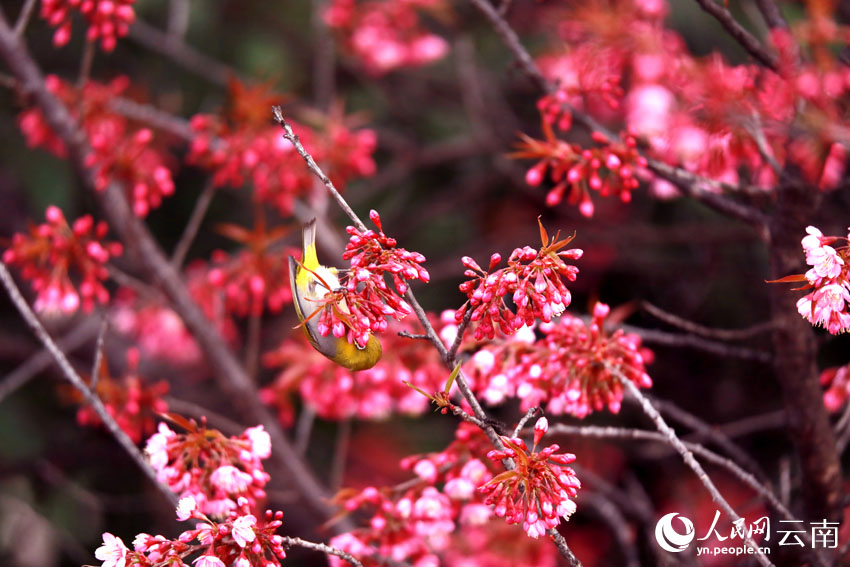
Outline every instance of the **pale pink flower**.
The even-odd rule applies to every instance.
[[[244,548],[247,543],[254,541],[256,536],[253,528],[256,524],[256,518],[252,515],[247,515],[245,516],[241,516],[232,522],[232,530],[231,534],[233,538],[239,546]]]
[[[811,250],[818,249],[821,245],[821,238],[823,234],[820,230],[813,226],[809,226],[806,228],[807,236],[802,239],[801,243],[803,248],[807,253]]]
[[[271,454],[271,442],[269,434],[264,429],[262,425],[258,425],[258,426],[247,429],[245,433],[251,443],[251,452],[254,457],[260,459],[267,459]]]
[[[125,567],[126,561],[126,556],[129,550],[124,544],[121,539],[107,532],[103,533],[103,545],[96,549],[95,556],[98,560],[103,561],[102,567]]]
[[[197,504],[195,500],[192,496],[187,496],[180,499],[176,508],[177,518],[180,521],[184,521],[189,519],[197,508]]]
[[[169,460],[168,456],[167,447],[170,440],[177,435],[164,423],[160,423],[158,427],[158,432],[149,438],[146,445],[145,450],[149,460],[154,469],[160,471],[165,468]]]
[[[194,560],[193,564],[196,567],[226,567],[222,560],[217,557],[213,555],[203,555]]]
[[[248,488],[252,482],[252,476],[231,465],[224,465],[215,470],[210,477],[211,482],[216,486],[226,492],[233,494],[242,492]]]
[[[807,250],[806,259],[806,263],[814,267],[805,275],[812,284],[820,278],[833,279],[840,275],[844,261],[838,254],[833,247],[826,245],[818,248],[814,248]]]

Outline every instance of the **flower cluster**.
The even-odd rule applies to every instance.
[[[230,86],[230,106],[223,117],[205,114],[195,115],[190,122],[194,135],[187,158],[188,163],[197,165],[212,172],[215,186],[241,187],[249,181],[253,187],[253,197],[256,202],[274,205],[286,217],[293,213],[296,198],[312,194],[314,187],[314,178],[291,143],[283,137],[280,127],[269,124],[268,110],[272,104],[280,103],[280,98],[269,94],[265,86],[249,88],[233,80]],[[337,111],[317,120],[320,126],[314,129],[290,120],[289,123],[305,148],[324,169],[337,187],[342,187],[352,179],[374,175],[375,165],[372,155],[378,143],[374,130],[364,129],[354,130],[348,126],[348,119]]]
[[[128,549],[121,539],[107,532],[103,534],[103,545],[95,551],[95,557],[103,562],[102,567],[121,567],[133,565],[148,567],[188,567],[184,561],[188,555],[199,554],[192,563],[196,567],[280,567],[280,560],[285,559],[284,538],[275,533],[282,524],[283,512],[267,510],[258,520],[245,498],[240,498],[237,508],[228,513],[225,520],[216,522],[201,512],[196,501],[190,496],[180,500],[177,509],[177,519],[181,521],[195,519],[200,521],[194,528],[183,532],[178,538],[168,539],[163,536],[140,533],[134,538],[132,550]]]
[[[523,134],[517,150],[511,156],[538,160],[526,173],[526,182],[533,187],[539,186],[549,171],[549,177],[555,185],[549,191],[546,198],[547,205],[554,206],[560,203],[566,193],[568,204],[579,206],[579,210],[585,217],[592,217],[594,209],[589,190],[597,191],[600,196],[618,195],[622,202],[631,201],[631,193],[639,184],[636,173],[644,170],[648,162],[637,151],[637,141],[631,136],[624,136],[623,143],[613,143],[602,134],[594,133],[593,140],[601,145],[595,148],[583,149],[577,144],[570,144],[555,137],[550,126],[544,121],[543,126],[545,140],[537,140]]]
[[[179,316],[171,309],[160,302],[141,296],[130,288],[120,288],[116,293],[110,307],[110,321],[114,329],[134,341],[145,356],[185,367],[202,365],[203,357],[199,347]]]
[[[361,419],[383,419],[395,413],[418,415],[428,410],[428,400],[404,384],[409,383],[429,392],[438,390],[446,378],[446,371],[435,348],[424,348],[415,341],[398,335],[399,331],[420,332],[406,320],[402,322],[390,322],[387,333],[382,337],[383,357],[373,368],[357,372],[353,372],[331,361],[309,346],[300,331],[295,338],[286,339],[278,348],[264,356],[264,364],[270,367],[282,367],[274,382],[261,389],[260,395],[264,403],[275,406],[283,423],[290,423],[293,414],[291,398],[294,392],[323,419],[344,419],[354,417]]]
[[[126,77],[120,77],[105,85],[90,81],[79,89],[55,76],[48,76],[45,81],[47,89],[65,103],[71,113],[87,134],[92,151],[85,159],[86,166],[93,170],[97,190],[103,190],[112,182],[120,183],[124,187],[136,215],[143,218],[152,210],[160,206],[163,198],[174,194],[175,187],[170,169],[166,166],[167,156],[151,129],[132,123],[109,107],[111,101],[126,92],[130,84]],[[19,118],[19,125],[30,147],[43,147],[61,157],[65,156],[67,150],[61,140],[52,132],[40,110],[33,108],[22,112]]]
[[[574,461],[575,455],[568,453],[556,453],[561,448],[556,443],[537,452],[537,445],[548,429],[548,420],[541,416],[534,428],[534,444],[530,452],[522,439],[501,437],[505,451],[493,450],[486,456],[496,463],[508,457],[514,460],[516,468],[499,474],[478,489],[487,496],[485,503],[495,505],[495,514],[510,524],[522,524],[524,530],[530,537],[537,538],[558,525],[562,516],[566,521],[576,509],[574,500],[581,485],[573,470],[564,466]]]
[[[272,452],[270,438],[261,425],[247,429],[241,436],[228,438],[218,431],[171,414],[170,418],[187,430],[182,435],[173,431],[164,423],[160,423],[158,432],[148,439],[145,450],[151,464],[157,472],[158,479],[181,497],[191,496],[203,513],[218,517],[223,517],[240,507],[239,500],[244,499],[252,510],[265,498],[264,488],[270,476],[264,471],[261,460],[268,458]]]
[[[415,478],[395,487],[379,488],[372,486],[360,490],[344,489],[335,497],[335,501],[346,513],[365,512],[368,519],[365,525],[333,538],[330,544],[352,554],[369,567],[386,564],[381,561],[387,559],[425,566],[462,565],[475,556],[470,549],[470,542],[499,542],[500,558],[489,565],[531,564],[553,566],[555,562],[553,547],[529,539],[519,530],[506,530],[506,524],[499,520],[500,509],[485,502],[495,494],[505,472],[498,460],[488,459],[492,445],[479,428],[467,423],[460,423],[454,440],[443,452],[409,456],[401,461],[401,467],[415,473]],[[547,458],[556,461],[569,461],[572,455],[556,455],[554,446],[530,455],[525,452],[526,464],[522,470],[541,500],[556,501],[555,511],[572,512],[575,504],[560,501],[560,491],[574,496],[579,483],[570,469],[547,462]],[[333,567],[343,567],[340,562],[331,557]],[[536,537],[536,527],[525,532]],[[558,495],[551,494],[554,487],[558,487]],[[541,562],[529,561],[532,557],[539,558]],[[561,489],[561,481],[570,488]],[[522,441],[507,440],[510,444]]]
[[[820,376],[820,383],[827,388],[824,394],[824,406],[831,412],[837,412],[844,404],[850,396],[850,364],[838,367],[832,367],[823,371]]]
[[[267,231],[264,214],[259,214],[254,229],[250,231],[239,226],[227,224],[219,225],[219,232],[243,245],[243,249],[232,256],[222,251],[215,251],[212,255],[210,268],[207,276],[209,285],[223,293],[225,308],[228,313],[240,316],[260,315],[266,305],[271,312],[279,312],[284,306],[292,301],[292,295],[289,276],[288,256],[298,252],[294,249],[273,250],[271,247],[279,242],[282,237],[290,231],[290,227],[280,227]]]
[[[515,249],[509,257],[507,267],[496,270],[496,266],[502,261],[498,253],[491,255],[489,267],[485,272],[471,257],[465,257],[461,260],[466,268],[464,275],[471,278],[459,286],[469,299],[456,312],[455,317],[458,322],[462,320],[468,310],[472,310],[471,320],[476,323],[475,339],[494,338],[497,329],[506,336],[512,334],[522,327],[533,325],[536,319],[548,322],[562,313],[571,300],[571,295],[562,280],[575,281],[578,271],[577,267],[565,263],[564,259],[577,260],[582,256],[582,249],[560,250],[570,243],[573,237],[559,240],[560,231],[551,240],[540,222],[541,248],[536,250],[528,246]],[[510,310],[504,298],[509,293],[516,308],[516,313]]]
[[[46,223],[30,227],[29,234],[15,233],[10,246],[3,254],[3,262],[21,267],[22,276],[31,282],[37,296],[34,306],[37,311],[47,314],[70,314],[75,312],[82,302],[83,310],[90,311],[96,302],[106,304],[110,296],[102,283],[108,276],[106,265],[110,258],[120,255],[122,251],[121,243],[104,241],[109,228],[104,221],[95,223],[91,216],[80,217],[70,226],[59,207],[49,206],[46,212]],[[71,279],[71,270],[76,271],[81,280],[76,286]]]
[[[333,0],[325,11],[324,18],[329,27],[338,31],[349,51],[359,58],[368,72],[378,75],[403,67],[413,67],[427,64],[440,59],[448,52],[448,44],[443,38],[428,31],[421,24],[417,10],[427,10],[436,15],[448,9],[443,0],[370,0],[359,2],[355,0]]]
[[[88,25],[86,38],[90,43],[99,40],[104,51],[111,52],[116,46],[117,38],[126,36],[129,31],[129,27],[135,19],[133,5],[137,0],[42,0],[41,15],[50,25],[57,28],[53,37],[53,42],[56,47],[61,47],[67,44],[71,37],[72,15],[74,11],[79,11],[85,19]]]
[[[163,397],[169,392],[169,385],[166,381],[148,382],[138,374],[139,351],[134,348],[127,351],[127,367],[121,378],[111,378],[104,362],[91,382],[95,384],[95,391],[107,411],[111,415],[122,430],[136,443],[155,431],[155,419],[157,415],[168,411],[168,406]],[[102,426],[102,421],[93,408],[85,403],[85,400],[76,388],[68,387],[64,391],[72,401],[82,405],[77,413],[77,420],[80,425]]]
[[[850,246],[846,245],[836,248],[831,245],[841,241],[848,242],[850,237],[824,236],[820,230],[812,226],[806,228],[808,235],[801,240],[807,264],[813,267],[805,273],[806,288],[813,288],[812,292],[801,298],[797,303],[797,308],[800,314],[815,326],[821,326],[834,335],[850,330]]]
[[[789,28],[776,28],[768,35],[777,55],[773,68],[755,64],[730,65],[718,54],[699,59],[691,54],[682,36],[664,25],[669,9],[665,0],[591,1],[567,5],[550,3],[538,21],[551,23],[552,44],[558,47],[536,59],[540,69],[556,90],[543,96],[538,104],[544,122],[566,130],[572,126],[572,117],[565,105],[576,107],[603,123],[616,124],[640,141],[646,155],[712,180],[698,183],[702,190],[719,191],[719,182],[771,190],[776,186],[778,172],[792,162],[807,182],[829,189],[836,187],[845,167],[840,136],[822,127],[826,124],[846,123],[850,84],[850,71],[835,58],[834,48],[846,41],[847,32],[829,17],[816,18],[814,11]],[[678,196],[676,187],[646,171],[640,171],[657,197]]]
[[[349,342],[365,346],[371,333],[386,331],[388,324],[385,317],[390,316],[399,321],[412,312],[411,308],[401,296],[407,291],[407,281],[414,279],[427,283],[430,279],[428,272],[420,264],[426,260],[422,254],[397,247],[397,242],[383,233],[379,214],[372,209],[369,216],[379,231],[367,230],[362,232],[354,227],[347,227],[350,238],[342,258],[349,260],[351,267],[342,281],[342,287],[332,289],[316,302],[317,307],[314,312],[318,317],[318,330],[323,337],[332,333],[337,337],[346,337]],[[395,289],[390,289],[385,280],[387,273],[391,277]]]
[[[604,320],[609,312],[609,306],[598,302],[594,308],[592,321],[588,324],[579,318],[566,314],[555,321],[538,325],[543,337],[538,339],[530,328],[525,328],[508,339],[496,341],[481,347],[463,367],[472,387],[488,403],[497,404],[512,396],[520,397],[522,410],[545,404],[547,411],[554,414],[568,413],[580,417],[607,407],[612,412],[618,412],[623,398],[623,388],[614,372],[620,372],[639,387],[650,388],[652,383],[644,365],[652,360],[652,352],[642,347],[639,336],[625,333],[621,328],[609,334],[604,328]]]

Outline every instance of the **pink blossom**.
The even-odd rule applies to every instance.
[[[193,565],[196,567],[226,567],[222,560],[215,556],[210,554],[200,556],[193,561]]]
[[[216,469],[212,474],[210,478],[212,483],[226,492],[233,493],[238,493],[243,491],[251,484],[252,480],[251,476],[231,465],[225,465]]]
[[[107,532],[103,533],[103,545],[98,548],[95,552],[95,556],[98,560],[103,561],[102,567],[124,567],[129,549],[126,547],[121,539]]]
[[[247,543],[254,541],[256,536],[254,532],[254,527],[257,522],[255,516],[251,515],[244,516],[241,516],[233,520],[231,535],[240,547],[245,547]]]
[[[265,428],[261,425],[246,429],[245,433],[251,444],[251,454],[257,459],[267,459],[271,454],[271,442],[269,434],[263,429]]]

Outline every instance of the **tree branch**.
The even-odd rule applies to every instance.
[[[702,9],[717,19],[724,28],[750,55],[775,72],[778,72],[778,62],[776,57],[772,54],[765,50],[764,46],[747,30],[737,22],[728,9],[712,0],[696,0]]]

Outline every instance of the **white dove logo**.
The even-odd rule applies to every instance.
[[[691,520],[674,512],[666,515],[661,518],[656,525],[655,534],[656,539],[660,547],[665,550],[670,552],[677,553],[685,550],[695,537],[695,533],[693,524]],[[672,522],[677,516],[684,527],[685,533],[681,534],[673,527]]]

